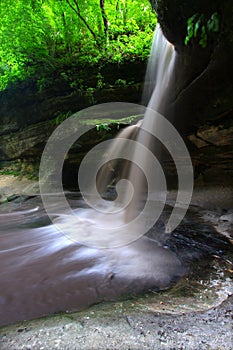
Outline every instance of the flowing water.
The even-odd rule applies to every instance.
[[[68,312],[81,309],[95,303],[105,300],[114,300],[136,295],[142,292],[150,290],[157,291],[169,288],[192,268],[192,264],[200,259],[207,261],[214,255],[228,254],[228,243],[225,239],[215,235],[214,229],[207,228],[201,224],[197,216],[189,218],[180,229],[180,235],[176,232],[171,235],[164,234],[164,223],[169,215],[165,213],[163,218],[143,236],[117,248],[103,249],[82,245],[74,242],[57,230],[55,225],[51,221],[45,211],[40,196],[17,198],[13,201],[0,206],[0,237],[1,241],[0,254],[0,321],[1,325],[50,314],[62,311]],[[148,75],[153,77],[149,90],[151,97],[149,105],[162,111],[164,104],[164,97],[168,88],[175,56],[173,48],[163,37],[161,31],[157,29],[154,45],[155,54],[160,57],[150,68]],[[80,226],[76,230],[98,230],[94,224],[98,220],[104,221],[109,228],[115,224],[104,215],[96,217],[78,193],[66,193],[70,206],[81,216]],[[144,177],[128,162],[123,171],[138,190],[133,200],[133,206],[129,205],[121,218],[126,223],[135,215],[135,211],[141,210],[141,198],[144,194],[139,189],[144,187]],[[140,128],[138,124],[123,131],[123,138],[138,139],[145,147],[150,147],[151,139],[145,138],[146,133],[140,134]],[[148,128],[154,128],[155,121],[151,119],[151,114],[146,114],[144,121]],[[56,219],[62,221],[64,225],[72,225],[71,219],[65,215]],[[133,160],[137,159],[139,153],[134,150],[133,155]],[[102,183],[103,173],[99,186],[106,187],[106,182]],[[118,142],[116,138],[113,149],[118,148]],[[159,190],[160,183],[155,183],[155,189]],[[167,206],[167,213],[171,211],[172,207]],[[126,195],[124,200],[128,200],[128,189]],[[143,166],[148,167],[146,161]],[[60,207],[59,212],[64,210]]]
[[[138,123],[123,130],[115,139],[108,153],[106,160],[111,159],[124,158],[124,149],[127,149],[128,157],[132,162],[125,161],[124,165],[121,164],[121,178],[129,180],[122,189],[122,199],[124,210],[122,209],[123,221],[127,223],[133,221],[140,215],[140,222],[137,222],[137,227],[145,225],[142,213],[147,201],[148,194],[154,194],[154,198],[158,201],[166,202],[164,190],[164,179],[160,174],[159,164],[156,164],[156,160],[161,158],[161,147],[154,137],[158,128],[160,140],[166,140],[167,125],[163,125],[160,115],[154,112],[165,113],[167,104],[169,99],[168,95],[172,85],[173,71],[176,55],[174,47],[165,38],[159,25],[156,28],[149,61],[146,74],[142,102],[147,103],[149,100],[148,107],[145,111],[144,118]],[[111,176],[107,165],[100,171],[98,185],[101,192],[106,191]],[[146,220],[151,216],[155,217],[156,209],[153,205],[146,215]],[[117,167],[117,160],[111,162],[111,168]],[[148,150],[152,151],[156,159],[152,159],[152,157]],[[131,147],[129,140],[137,141]],[[155,162],[155,168],[152,166]]]

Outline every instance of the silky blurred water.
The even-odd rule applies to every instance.
[[[1,242],[0,251],[0,279],[1,283],[0,296],[0,324],[2,325],[64,311],[80,310],[92,304],[106,300],[118,300],[122,298],[129,298],[150,290],[154,291],[165,290],[181,279],[182,289],[186,283],[186,291],[195,289],[197,284],[201,285],[200,281],[206,279],[199,291],[205,295],[204,291],[210,288],[218,300],[217,291],[224,294],[231,286],[225,277],[226,264],[217,259],[218,264],[217,271],[209,257],[223,254],[223,261],[230,258],[225,256],[229,248],[228,242],[220,236],[215,236],[215,231],[200,223],[200,219],[190,214],[180,229],[180,237],[177,232],[172,236],[166,236],[158,226],[152,229],[149,234],[126,246],[113,249],[95,249],[74,243],[56,229],[47,216],[43,208],[40,197],[35,197],[5,204],[0,206],[0,238]],[[70,205],[78,210],[86,206],[77,193],[69,196]],[[187,286],[187,277],[191,282]],[[201,273],[197,274],[198,266]]]
[[[157,242],[145,237],[127,246],[114,249],[93,249],[73,242],[55,228],[46,215],[39,197],[35,197],[21,203],[10,203],[0,206],[1,211],[0,218],[1,223],[0,230],[1,247],[0,252],[0,278],[1,282],[0,297],[1,312],[0,319],[0,324],[5,324],[61,311],[81,309],[91,304],[105,300],[115,300],[124,296],[137,293],[152,288],[156,290],[165,289],[175,280],[183,274],[184,270],[175,254],[161,245]],[[80,208],[83,202],[79,198],[71,200],[71,205]]]

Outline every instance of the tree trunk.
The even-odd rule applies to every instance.
[[[108,34],[108,22],[107,15],[105,9],[105,2],[104,0],[100,0],[100,5],[101,11],[104,27],[104,33],[107,40]]]

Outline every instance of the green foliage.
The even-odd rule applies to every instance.
[[[127,60],[144,59],[148,57],[156,21],[156,17],[148,0],[107,0],[103,1],[95,0],[61,0],[57,1],[49,0],[1,0],[0,5],[1,24],[0,29],[0,90],[5,89],[10,82],[25,79],[41,70],[48,71],[56,68],[58,64],[65,66],[73,62],[77,64],[85,64],[94,65],[100,62],[120,62]],[[47,85],[44,76],[38,76],[38,85],[41,90]],[[98,81],[99,89],[105,84],[99,76]],[[68,79],[64,70],[63,78]],[[75,83],[70,81],[71,85]]]
[[[104,122],[100,124],[96,124],[96,130],[99,131],[103,130],[106,131],[110,131],[112,130],[108,123],[104,123]],[[118,131],[120,128],[120,124],[118,123],[114,120],[112,120],[112,122],[109,123],[116,125],[115,126]]]
[[[97,124],[96,126],[96,130],[99,131],[101,130],[110,131],[111,129],[107,123],[100,123],[102,124]]]
[[[127,83],[128,82],[124,79],[118,79],[116,80],[114,85],[117,86],[121,87],[119,86],[125,86]]]
[[[55,121],[55,125],[59,125],[60,124],[65,120],[70,117],[73,113],[70,111],[69,111],[65,113],[60,113],[56,116]]]
[[[104,81],[104,78],[102,74],[100,73],[97,74],[97,80],[98,78],[96,88],[99,89],[101,89],[105,87],[106,85]]]
[[[187,20],[187,34],[185,40],[185,45],[187,45],[192,38],[199,38],[199,44],[204,48],[207,46],[208,36],[211,32],[215,33],[219,31],[219,16],[217,12],[214,12],[209,19],[206,19],[203,14],[195,14]]]

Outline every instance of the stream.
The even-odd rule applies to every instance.
[[[145,292],[149,292],[154,299],[167,301],[170,309],[179,307],[176,299],[177,295],[190,295],[190,304],[195,303],[196,309],[218,304],[232,294],[233,288],[231,278],[232,274],[233,254],[231,241],[223,235],[217,232],[213,224],[205,222],[217,216],[215,211],[201,209],[197,204],[191,206],[185,218],[178,228],[171,234],[165,234],[163,223],[171,210],[171,203],[167,204],[166,209],[157,223],[147,234],[134,242],[122,247],[107,249],[96,249],[75,243],[57,230],[47,216],[39,196],[32,197],[18,196],[13,200],[0,206],[0,218],[1,222],[0,231],[1,238],[0,261],[0,278],[1,282],[0,299],[0,325],[4,325],[60,312],[70,312],[83,309],[91,305],[104,301],[109,301],[133,298]],[[79,193],[69,192],[67,198],[73,209],[85,207],[85,203],[81,198]],[[198,301],[192,298],[198,294]]]

